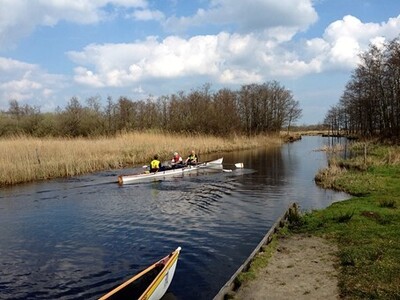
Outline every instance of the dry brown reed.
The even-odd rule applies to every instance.
[[[114,169],[148,163],[155,153],[159,154],[161,159],[169,159],[174,151],[178,151],[182,153],[189,153],[192,148],[203,154],[246,149],[264,146],[276,146],[281,144],[281,138],[274,136],[257,136],[252,138],[237,136],[226,138],[208,136],[184,134],[182,135],[147,132],[123,133],[115,137],[90,139],[82,138],[71,139],[65,138],[43,138],[21,137],[6,138],[0,140],[0,185],[11,185],[19,183],[61,177],[68,177],[103,170]]]
[[[318,185],[324,188],[333,188],[335,180],[344,172],[346,172],[346,169],[341,167],[335,159],[331,159],[329,162],[329,166],[327,168],[321,169],[319,170],[315,176],[315,180]]]
[[[318,149],[313,150],[316,151],[321,151],[329,153],[336,153],[340,152],[344,150],[344,145],[338,144],[336,144],[332,146],[325,145]]]
[[[291,134],[295,134],[303,136],[316,136],[325,135],[329,135],[330,131],[328,130],[300,130],[296,129],[294,130],[290,130]],[[282,136],[283,135],[287,134],[287,131],[281,131]]]
[[[392,146],[388,151],[388,152],[384,158],[384,162],[385,164],[394,165],[400,165],[400,147],[396,146]]]
[[[354,163],[363,164],[366,166],[370,166],[395,165],[400,165],[400,147],[397,145],[383,145],[378,143],[374,141],[369,141],[367,142],[356,142],[351,145],[351,150],[359,154],[356,158],[353,159]]]

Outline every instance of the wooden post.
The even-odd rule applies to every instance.
[[[366,165],[367,153],[367,142],[365,142],[364,145],[364,167]]]

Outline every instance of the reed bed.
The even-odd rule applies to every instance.
[[[400,146],[392,146],[369,143],[371,144],[365,143],[355,143],[351,145],[351,149],[353,152],[353,157],[350,159],[342,159],[338,157],[331,157],[328,162],[328,168],[320,169],[315,176],[315,180],[317,184],[324,188],[338,189],[337,179],[344,176],[347,171],[366,171],[370,168],[375,168],[384,166],[397,168],[396,167],[400,166]],[[335,148],[327,147],[325,150],[324,148],[314,151],[324,151],[336,153],[340,151],[341,147]]]
[[[321,169],[318,171],[314,178],[316,183],[321,187],[327,189],[335,189],[335,180],[340,177],[343,173],[347,171],[347,169],[339,166],[336,160],[332,159],[334,160],[330,160],[329,165],[327,168]]]
[[[320,148],[314,150],[312,150],[317,152],[320,151],[330,153],[337,153],[343,151],[344,151],[345,148],[344,145],[338,144],[334,144],[336,145],[330,146],[325,145]]]
[[[276,146],[282,144],[279,136],[258,136],[250,138],[241,136],[236,136],[228,138],[221,138],[209,136],[182,134],[183,135],[148,132],[123,133],[115,137],[90,139],[84,138],[69,139],[65,138],[48,138],[14,137],[0,140],[0,186],[12,185],[20,183],[62,177],[68,177],[103,170],[116,169],[148,163],[156,153],[160,155],[161,160],[168,160],[176,150],[184,155],[193,149],[202,154],[230,151],[269,146]]]

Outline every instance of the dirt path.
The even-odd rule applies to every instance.
[[[298,235],[292,235],[292,236],[280,239],[278,248],[266,267],[260,271],[255,280],[249,282],[240,288],[236,294],[235,299],[257,300],[272,299],[339,299],[337,272],[334,267],[337,260],[335,254],[337,247],[324,239],[312,236]]]

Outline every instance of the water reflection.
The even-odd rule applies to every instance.
[[[298,202],[302,209],[320,208],[347,197],[346,194],[319,189],[312,181],[317,170],[326,165],[326,153],[313,151],[330,141],[315,137],[306,137],[301,141],[278,148],[266,150],[261,149],[224,154],[225,169],[233,168],[232,172],[207,172],[164,180],[121,186],[116,185],[117,174],[137,171],[141,168],[100,173],[91,175],[26,185],[0,190],[0,299],[95,299],[139,270],[180,246],[182,250],[175,276],[170,287],[171,292],[179,299],[211,299],[247,257],[275,221],[292,202]],[[232,164],[243,161],[245,169],[235,169]],[[215,159],[215,156],[204,156],[204,160]]]

